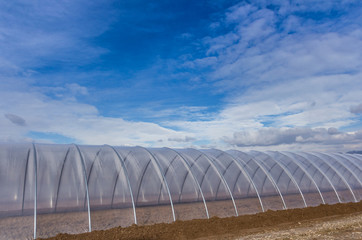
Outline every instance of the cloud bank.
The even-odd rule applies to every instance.
[[[0,4],[0,13],[5,20],[0,22],[0,48],[5,50],[0,53],[0,117],[0,141],[26,141],[61,142],[63,137],[82,144],[140,145],[151,147],[203,147],[251,149],[348,151],[362,149],[362,103],[362,51],[362,18],[360,14],[362,7],[358,1],[308,1],[298,4],[276,1],[254,1],[250,4],[242,2],[219,12],[208,19],[204,31],[198,34],[185,32],[174,37],[189,42],[193,51],[184,50],[181,54],[165,58],[159,56],[155,64],[140,70],[135,69],[134,80],[128,84],[126,76],[120,73],[103,71],[97,64],[105,60],[109,53],[107,45],[95,44],[115,25],[120,14],[118,10],[112,11],[112,2],[90,4],[82,1],[55,6],[29,4],[35,15],[29,14],[27,3],[21,2],[12,13],[6,11],[5,3]],[[183,94],[186,88],[195,95],[203,96],[189,101],[190,95]],[[121,95],[129,95],[131,100],[125,103],[117,99]],[[113,74],[117,81],[116,87],[107,81]],[[168,92],[167,100],[156,98],[162,92]],[[135,107],[132,100],[142,98],[142,104]],[[63,24],[58,28],[49,27],[59,22]],[[112,111],[106,111],[108,105],[112,105]],[[95,14],[94,20],[87,22]],[[38,19],[48,19],[39,23]],[[162,105],[169,100],[170,105]],[[135,86],[142,86],[133,91]]]

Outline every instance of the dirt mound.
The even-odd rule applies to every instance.
[[[269,210],[263,213],[259,213],[251,215],[245,215],[237,217],[220,218],[214,217],[210,219],[198,219],[187,221],[179,221],[169,224],[158,224],[143,226],[134,225],[124,228],[120,227],[99,231],[74,235],[68,234],[58,234],[57,236],[47,239],[52,240],[79,239],[130,239],[134,240],[139,239],[190,239],[203,238],[227,235],[230,236],[239,236],[244,232],[256,228],[261,228],[270,227],[282,224],[291,223],[297,223],[302,221],[315,219],[338,215],[343,215],[362,212],[362,201],[358,203],[349,203],[329,205],[322,205],[315,207],[311,207],[299,209],[281,210],[275,211]]]

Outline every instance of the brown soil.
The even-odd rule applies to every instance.
[[[210,219],[198,219],[186,221],[177,221],[173,223],[164,223],[142,226],[133,225],[126,228],[118,227],[107,230],[100,230],[76,235],[66,234],[59,234],[47,240],[84,239],[128,239],[132,240],[141,239],[233,239],[246,235],[262,233],[268,230],[274,230],[278,231],[281,229],[297,227],[299,225],[322,223],[338,217],[355,216],[354,224],[360,227],[361,223],[362,209],[362,200],[358,203],[348,203],[329,205],[321,205],[316,207],[312,207],[297,209],[281,210],[275,211],[269,210],[263,213],[224,218],[213,217]],[[265,235],[258,239],[266,239]],[[313,239],[311,235],[309,239]],[[271,234],[267,233],[268,237]],[[288,237],[283,239],[289,239]]]

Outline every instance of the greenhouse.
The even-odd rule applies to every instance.
[[[214,149],[184,149],[100,146],[40,144],[0,144],[0,239],[23,239],[48,237],[61,233],[78,233],[121,226],[139,225],[203,218],[235,216],[273,210],[305,207],[344,202],[359,202],[362,197],[362,155],[339,153],[268,151],[251,151],[245,152],[234,150],[223,151]]]

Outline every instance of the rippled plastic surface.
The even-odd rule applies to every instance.
[[[192,149],[183,149],[128,147],[61,145],[31,144],[0,144],[0,239],[26,239],[40,237],[49,237],[61,232],[78,233],[134,224],[148,224],[201,218],[234,216],[259,212],[274,209],[299,208],[327,203],[350,202],[360,201],[362,197],[362,156],[357,154],[345,154],[337,153],[256,151],[244,152],[232,150],[224,151],[213,149],[200,150]]]

